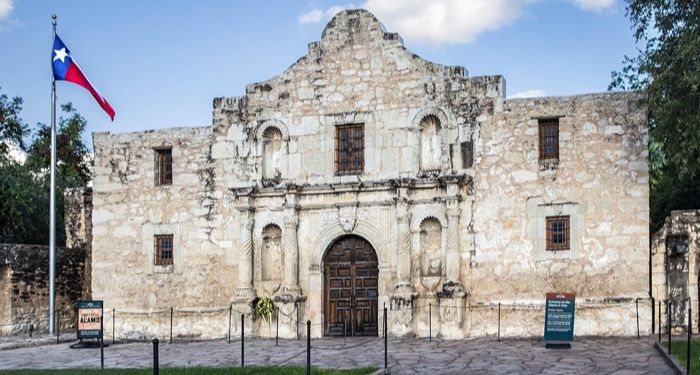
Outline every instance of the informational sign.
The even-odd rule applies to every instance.
[[[77,339],[92,338],[102,339],[102,329],[103,307],[103,301],[78,301],[78,322]]]
[[[575,293],[546,293],[546,308],[544,334],[544,340],[547,342],[568,342],[573,341],[575,306]]]

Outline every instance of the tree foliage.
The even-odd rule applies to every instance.
[[[635,57],[625,57],[623,70],[613,73],[610,89],[644,90],[648,96],[650,123],[650,158],[651,220],[652,231],[658,229],[672,209],[700,208],[700,2],[696,0],[628,0],[627,14],[631,21],[636,41],[643,46]]]
[[[22,109],[23,100],[19,97],[14,97],[10,99],[7,95],[0,92],[0,159],[7,156],[10,147],[4,142],[9,142],[17,144],[20,148],[25,149],[24,139],[28,134],[28,127],[20,117],[20,113]]]
[[[49,244],[50,144],[50,125],[38,124],[33,140],[28,149],[27,160],[22,164],[8,158],[0,159],[0,224],[0,242],[39,244]],[[62,106],[63,115],[59,119],[57,128],[56,221],[56,241],[59,246],[65,244],[64,205],[63,193],[66,188],[85,186],[91,178],[89,155],[88,147],[82,142],[82,134],[86,126],[86,121],[70,103]],[[21,105],[12,114],[18,119]],[[22,104],[21,98],[14,98],[13,103]]]

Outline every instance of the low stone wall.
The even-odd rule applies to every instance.
[[[49,308],[49,246],[35,245],[0,244],[0,294],[2,305],[0,309],[0,335],[16,334],[29,331],[31,325],[36,333],[48,331]],[[76,324],[76,302],[83,297],[85,258],[85,250],[81,248],[72,248],[56,247],[56,305],[58,312],[60,329],[73,328]]]

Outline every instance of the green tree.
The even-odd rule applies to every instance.
[[[9,150],[8,146],[5,142],[11,142],[16,144],[23,149],[25,148],[24,138],[28,135],[28,127],[23,121],[20,116],[23,102],[22,98],[16,97],[10,98],[5,94],[0,93],[0,158],[5,158]]]
[[[621,89],[644,90],[648,96],[650,123],[650,149],[651,229],[655,231],[662,225],[665,217],[674,209],[700,208],[700,3],[696,0],[627,0],[627,14],[631,21],[636,40],[643,48],[636,57],[625,56],[623,70],[612,73],[611,90]]]

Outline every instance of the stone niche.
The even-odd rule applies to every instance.
[[[262,231],[262,245],[260,250],[261,270],[261,281],[265,290],[269,295],[273,295],[279,288],[283,274],[283,261],[282,234],[281,228],[274,224],[269,224]]]
[[[689,210],[687,211],[673,211],[666,219],[663,227],[652,236],[651,254],[652,262],[652,296],[655,302],[655,313],[654,322],[658,325],[660,313],[662,332],[667,332],[668,322],[668,312],[670,307],[670,322],[673,331],[677,333],[685,331],[687,327],[689,307],[698,307],[698,291],[700,272],[700,263],[698,259],[700,255],[700,210]],[[693,308],[692,315],[693,325],[697,327],[700,322],[700,315],[697,308]]]

